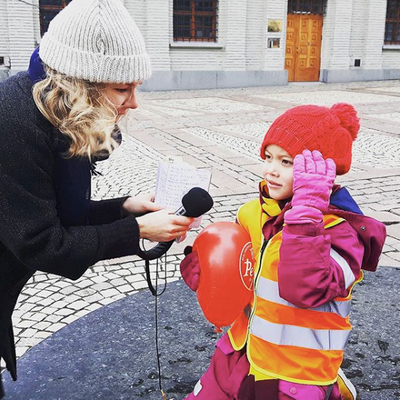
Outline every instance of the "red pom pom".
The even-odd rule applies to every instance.
[[[355,140],[357,136],[360,126],[359,119],[357,115],[357,112],[352,105],[345,103],[338,103],[333,105],[330,109],[340,120],[340,125],[347,130],[350,134],[353,140]]]

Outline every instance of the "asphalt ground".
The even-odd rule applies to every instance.
[[[180,400],[192,391],[197,381],[208,367],[215,343],[222,334],[215,333],[214,326],[204,318],[194,293],[180,280],[168,284],[164,293],[157,300],[146,290],[124,298],[90,313],[62,329],[27,352],[19,361],[19,379],[15,384],[8,376],[5,382],[6,400],[70,400],[97,399],[130,400],[134,399],[161,400],[160,385],[170,400]],[[366,273],[364,281],[355,288],[352,312],[353,331],[346,349],[342,369],[357,389],[358,400],[392,400],[400,398],[400,344],[395,333],[398,329],[398,320],[392,316],[399,314],[400,304],[386,294],[397,291],[400,268],[381,268],[377,273]],[[157,308],[157,320],[154,314]]]

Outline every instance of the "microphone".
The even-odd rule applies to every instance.
[[[213,205],[213,200],[207,191],[199,187],[191,188],[188,193],[183,196],[182,201],[182,206],[174,213],[175,215],[192,217],[196,218],[202,215],[211,209]],[[152,248],[146,251],[138,249],[137,255],[143,259],[148,261],[156,259],[160,257],[168,251],[174,242],[173,240],[166,242],[160,242]]]

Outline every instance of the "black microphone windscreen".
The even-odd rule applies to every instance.
[[[183,206],[186,211],[185,215],[191,217],[198,217],[210,210],[213,205],[213,200],[207,191],[199,187],[193,187],[188,193],[183,196],[182,201]]]

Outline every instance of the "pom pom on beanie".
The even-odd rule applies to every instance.
[[[147,79],[151,74],[151,66],[150,59],[146,51],[143,38],[137,26],[127,10],[121,0],[73,0],[50,22],[48,30],[44,35],[40,43],[39,54],[42,61],[51,68],[68,76],[84,79],[93,82],[131,83]]]
[[[344,103],[337,103],[330,108],[311,105],[305,105],[292,108],[287,111],[275,120],[267,132],[262,143],[260,151],[261,158],[265,159],[265,150],[268,145],[273,144],[280,146],[285,150],[293,157],[307,149],[311,151],[316,150],[320,151],[324,158],[331,158],[335,161],[338,175],[342,175],[348,172],[351,166],[352,156],[352,143],[356,138],[360,128],[359,119],[356,111],[352,105]]]
[[[340,121],[340,125],[344,128],[348,130],[354,141],[356,139],[358,132],[360,128],[359,119],[357,116],[357,112],[352,105],[344,103],[338,103],[333,105],[330,109],[332,113],[336,114]]]

